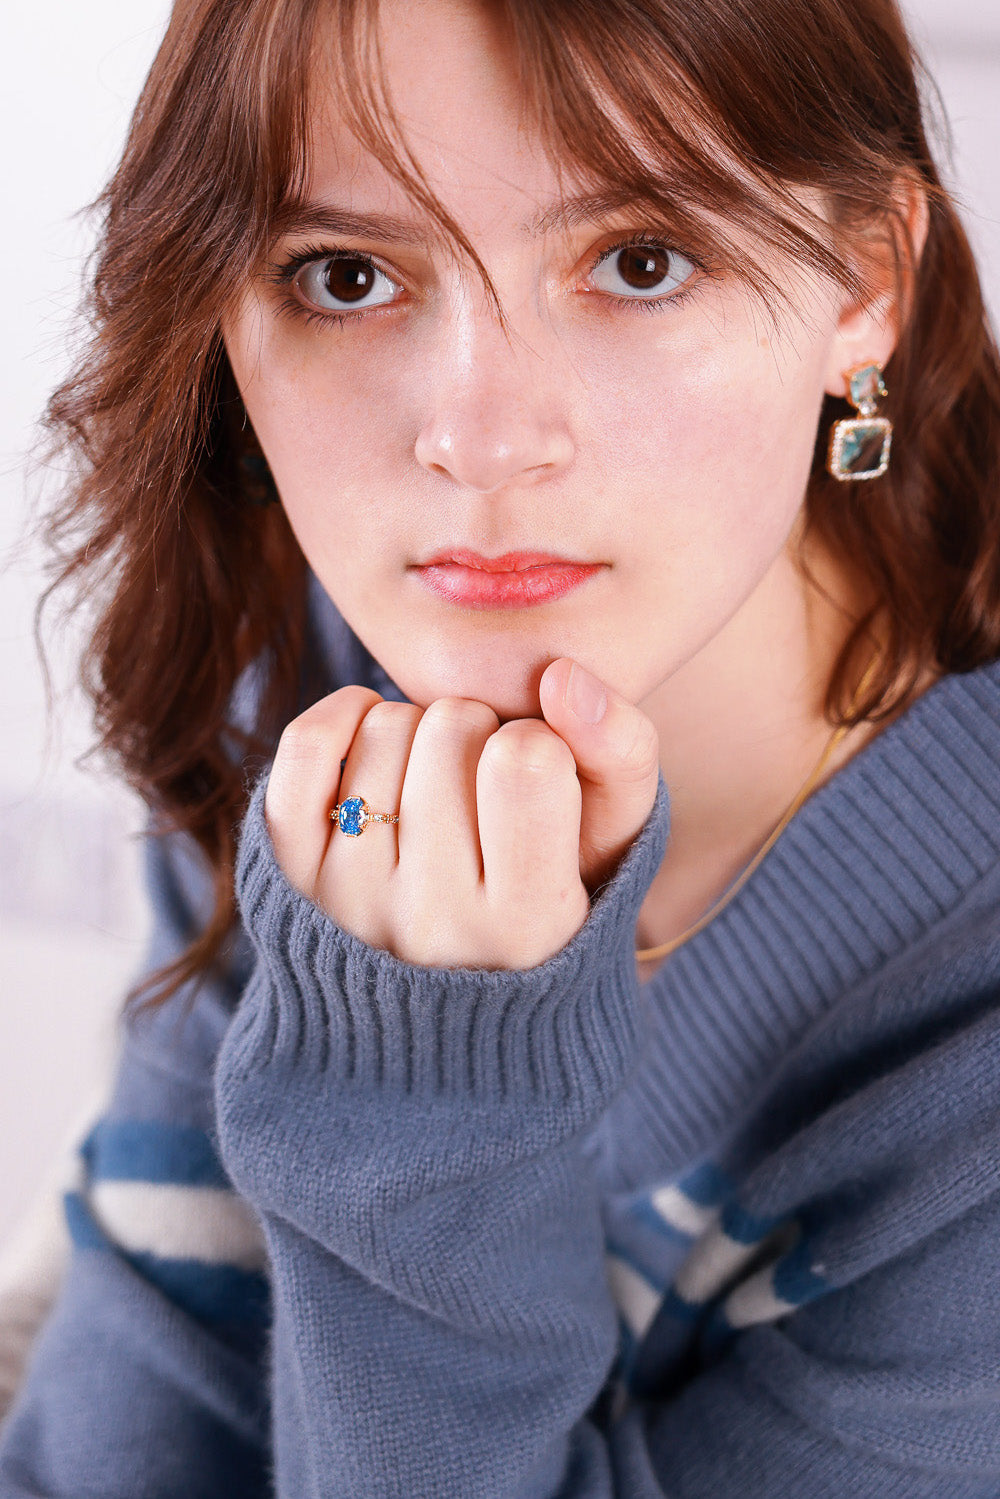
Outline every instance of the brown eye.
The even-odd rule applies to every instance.
[[[361,310],[390,303],[397,297],[400,288],[370,260],[357,256],[339,255],[311,262],[302,268],[294,278],[294,284],[302,300],[317,310],[330,311],[354,309]]]
[[[669,266],[669,256],[663,250],[640,247],[624,249],[618,252],[616,267],[618,273],[626,284],[640,291],[648,291],[658,286],[668,274]]]
[[[346,302],[356,302],[364,299],[373,286],[375,277],[374,268],[366,261],[342,259],[338,258],[327,263],[322,279],[325,290],[335,299]]]
[[[641,243],[610,250],[600,260],[591,275],[591,281],[600,290],[624,298],[646,298],[666,296],[691,277],[695,270],[694,264],[677,250],[655,243]]]

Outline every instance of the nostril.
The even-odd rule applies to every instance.
[[[418,463],[430,473],[482,493],[491,493],[511,483],[536,483],[569,466],[575,450],[572,438],[561,419],[553,422],[529,418],[522,412],[484,412],[479,408],[430,420],[417,436],[414,452]]]
[[[457,449],[451,453],[417,454],[418,460],[430,473],[484,493],[489,493],[513,482],[530,484],[541,481],[567,466],[567,460],[559,461],[554,457],[543,456],[540,461],[534,454],[514,451],[490,452],[470,447]]]

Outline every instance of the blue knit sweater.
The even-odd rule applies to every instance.
[[[1000,1477],[1000,664],[940,681],[811,798],[727,908],[640,987],[632,958],[635,917],[668,838],[666,792],[581,932],[551,961],[524,973],[418,969],[361,944],[288,886],[272,855],[257,789],[244,827],[237,879],[243,926],[225,975],[127,1023],[120,1075],[108,1112],[82,1147],[80,1180],[66,1198],[75,1251],[68,1277],[0,1446],[0,1493],[126,1499],[478,1499],[845,1499],[996,1499]],[[150,841],[154,965],[177,953],[203,917],[205,873],[182,842]],[[332,681],[365,680],[395,690],[329,610],[323,624]]]

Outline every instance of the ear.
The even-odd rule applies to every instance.
[[[884,368],[894,351],[908,307],[919,260],[927,234],[929,211],[925,188],[912,177],[898,178],[893,208],[879,226],[877,235],[869,234],[858,242],[858,268],[869,290],[863,300],[847,299],[841,310],[827,368],[825,390],[830,395],[845,397],[846,387],[845,373],[862,364],[875,363]]]

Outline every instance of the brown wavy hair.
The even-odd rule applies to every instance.
[[[246,804],[248,756],[266,756],[302,702],[307,568],[280,506],[249,503],[244,414],[224,352],[219,321],[260,267],[304,183],[311,86],[334,87],[356,132],[485,277],[475,251],[431,194],[392,113],[379,61],[376,0],[179,0],[141,95],[120,165],[97,205],[103,221],[85,310],[89,339],[77,369],[53,396],[46,417],[56,444],[73,455],[72,479],[47,524],[56,587],[99,605],[82,672],[95,707],[98,742],[147,801],[159,826],[190,833],[214,875],[214,905],[200,934],[178,962],[149,980],[145,997],[161,998],[221,960],[232,925],[235,836]],[[890,472],[870,484],[838,484],[824,471],[825,430],[848,406],[827,399],[806,503],[809,528],[862,579],[875,603],[852,627],[832,673],[825,710],[832,723],[877,720],[905,707],[923,670],[966,671],[1000,656],[1000,371],[970,247],[932,159],[922,118],[918,63],[893,0],[584,0],[496,0],[492,8],[509,31],[527,97],[557,158],[615,200],[640,206],[682,244],[743,275],[770,305],[768,252],[790,253],[860,295],[873,293],[863,246],[890,240],[903,328],[887,374],[895,434]],[[929,229],[918,264],[900,206],[900,183],[917,184],[929,203]],[[848,711],[861,654],[877,615],[884,656],[866,694]],[[232,705],[236,680],[255,663],[260,696],[255,724],[239,724]],[[728,236],[748,229],[763,254],[748,268]],[[802,188],[819,191],[827,213],[803,220]]]

